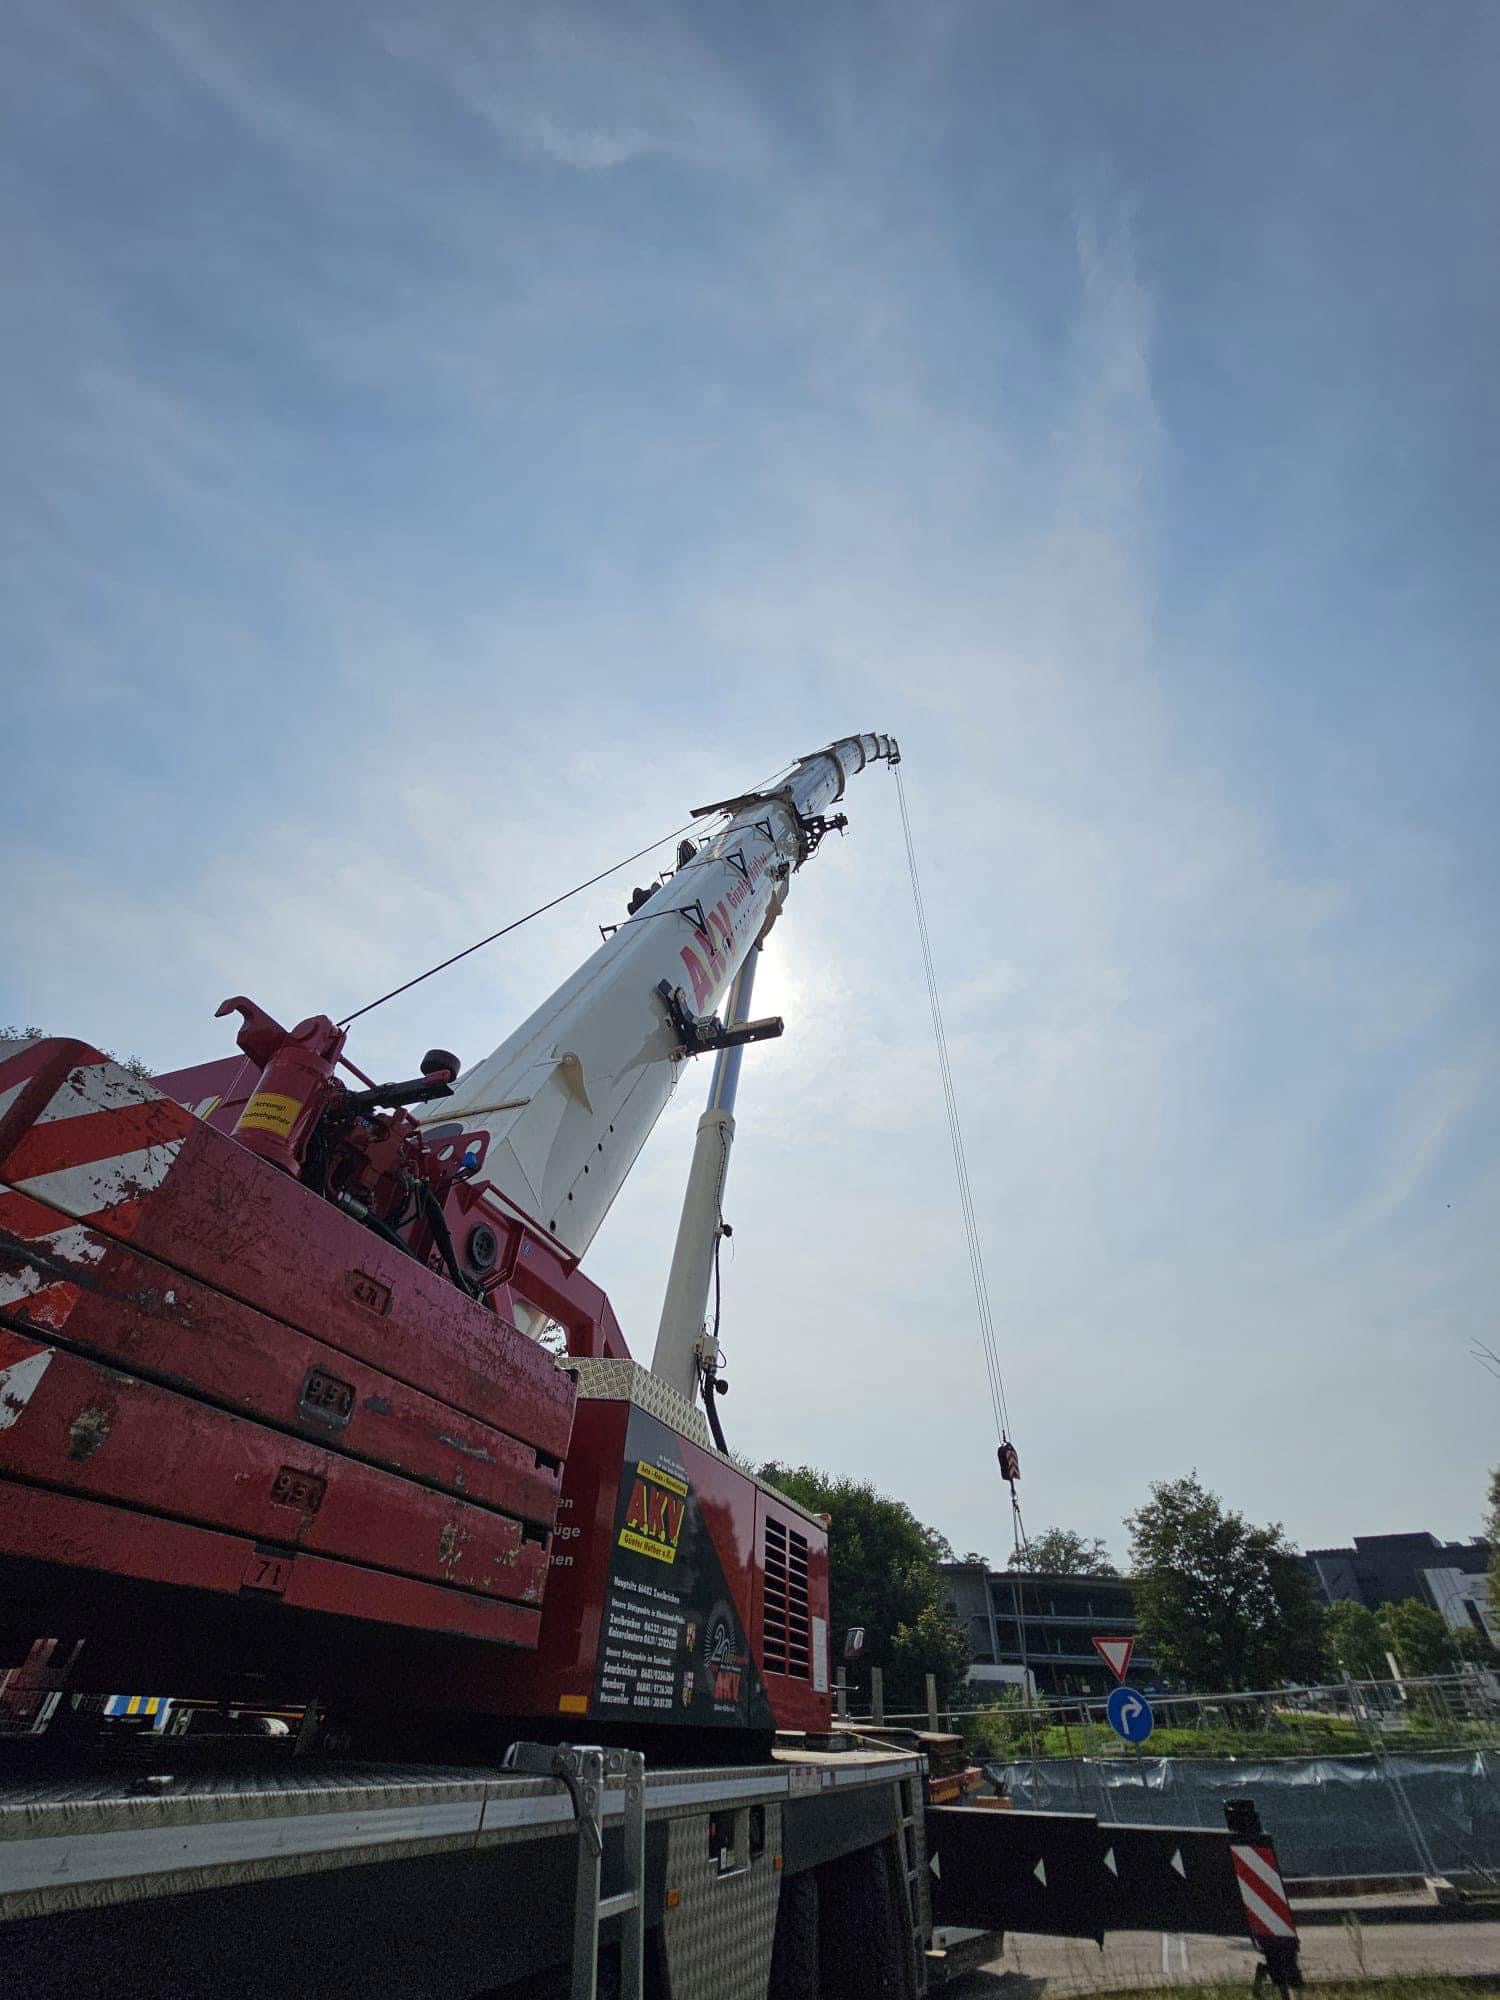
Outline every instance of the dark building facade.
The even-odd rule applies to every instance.
[[[1023,1658],[1039,1696],[1104,1696],[1116,1682],[1092,1644],[1093,1637],[1135,1636],[1136,1616],[1132,1584],[1127,1578],[990,1571],[978,1564],[948,1563],[942,1565],[949,1605],[970,1638],[974,1658],[968,1679],[975,1690],[1023,1682]],[[1147,1686],[1157,1679],[1152,1662],[1137,1652],[1130,1666],[1130,1680]]]
[[[1354,1537],[1351,1547],[1309,1550],[1303,1559],[1321,1595],[1329,1603],[1350,1599],[1374,1610],[1384,1603],[1415,1598],[1441,1613],[1452,1629],[1470,1624],[1497,1637],[1495,1609],[1490,1606],[1487,1583],[1492,1544],[1478,1536],[1468,1542],[1443,1542],[1426,1531],[1397,1534]]]

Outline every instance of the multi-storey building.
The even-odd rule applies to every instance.
[[[1136,1629],[1134,1593],[1129,1578],[988,1570],[984,1565],[955,1562],[942,1565],[950,1607],[968,1634],[974,1652],[969,1681],[977,1691],[1003,1684],[1023,1684],[1029,1672],[1034,1690],[1042,1696],[1103,1695],[1116,1683],[1092,1643],[1093,1638],[1133,1636]],[[1153,1663],[1137,1652],[1129,1676],[1136,1685],[1149,1686],[1157,1680]]]

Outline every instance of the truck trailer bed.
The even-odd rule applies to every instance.
[[[167,1772],[151,1762],[109,1775],[12,1774],[0,1780],[0,1944],[13,1986],[33,2000],[66,2000],[107,1991],[113,2000],[320,2000],[353,1992],[385,2000],[529,2000],[573,1987],[584,1844],[570,1794],[557,1779],[475,1767],[286,1762],[279,1766]],[[636,1832],[647,1991],[685,2000],[767,2000],[775,1952],[831,1950],[849,1974],[851,1994],[868,1986],[860,1952],[896,1967],[899,1995],[920,1992],[928,1921],[920,1755],[795,1749],[755,1765],[646,1769],[643,1836]],[[624,1780],[613,1777],[602,1796],[602,1867],[591,1890],[601,1967],[623,1946],[633,1881]],[[781,1937],[789,1918],[821,1907],[832,1947]]]
[[[0,1776],[0,1921],[273,1879],[277,1877],[575,1833],[572,1803],[558,1782],[475,1767],[332,1763],[225,1771],[184,1771],[159,1784],[149,1768],[106,1776]],[[728,1806],[787,1802],[836,1792],[842,1797],[921,1777],[921,1759],[870,1752],[822,1753],[779,1752],[767,1765],[647,1770],[647,1824]],[[606,1793],[604,1816],[608,1826],[623,1814],[623,1787],[615,1780]]]

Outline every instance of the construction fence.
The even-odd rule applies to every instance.
[[[1005,1701],[979,1707],[885,1716],[885,1722],[958,1731],[997,1788],[1026,1809],[1093,1813],[1119,1823],[1221,1827],[1226,1798],[1249,1796],[1276,1839],[1285,1872],[1302,1877],[1450,1876],[1500,1882],[1500,1681],[1485,1672],[1417,1680],[1363,1682],[1206,1696],[1151,1696],[1156,1728],[1143,1749],[1126,1744],[1105,1724],[1103,1700]]]

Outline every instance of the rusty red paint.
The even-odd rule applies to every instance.
[[[204,1527],[311,1551],[522,1602],[539,1600],[548,1559],[545,1545],[524,1539],[519,1522],[308,1443],[290,1455],[288,1438],[251,1421],[112,1371],[59,1348],[16,1421],[0,1434],[0,1474],[12,1481],[62,1488],[135,1511],[140,1538],[151,1541],[156,1516],[173,1516]],[[170,1580],[193,1583],[190,1573]]]
[[[206,1595],[236,1597],[246,1590],[246,1568],[258,1554],[255,1539],[170,1520],[154,1521],[148,1536],[141,1533],[141,1517],[129,1510],[88,1498],[0,1481],[7,1551],[19,1559],[48,1565],[56,1575],[104,1573],[125,1581],[191,1586]],[[540,1614],[532,1607],[300,1551],[280,1553],[275,1560],[282,1565],[280,1599],[288,1608],[355,1619],[371,1625],[526,1647],[535,1643]],[[105,1637],[105,1643],[130,1648],[136,1675],[150,1681],[152,1651],[182,1649],[174,1634],[166,1630],[158,1637],[146,1631]],[[56,1614],[66,1616],[70,1609],[61,1587],[52,1602]],[[107,1686],[119,1677],[101,1648]],[[74,1684],[90,1685],[87,1674]]]
[[[80,1221],[266,1313],[367,1361],[445,1403],[559,1457],[566,1449],[575,1390],[546,1353],[440,1276],[360,1227],[357,1223],[165,1098],[134,1103],[135,1084],[117,1111],[66,1118],[13,1137],[8,1154],[0,1157],[0,1179],[9,1182],[115,1156],[97,1151],[110,1120],[116,1120],[120,1155],[134,1153],[150,1131],[179,1147],[160,1186],[91,1213],[84,1192],[38,1188]],[[353,1273],[366,1296],[384,1301],[378,1314],[349,1288]],[[80,1149],[68,1154],[68,1133],[77,1131]],[[62,1064],[56,1087],[66,1088],[67,1066]]]
[[[594,1688],[602,1613],[624,1457],[629,1404],[594,1397],[579,1403],[574,1446],[564,1472],[564,1519],[577,1534],[554,1548],[558,1559],[550,1576],[537,1652],[454,1658],[445,1677],[441,1705],[457,1710],[555,1718],[560,1697],[588,1698]],[[735,1610],[762,1665],[759,1543],[766,1509],[778,1510],[738,1468],[679,1435],[675,1444],[716,1552]],[[777,1728],[822,1730],[830,1727],[831,1694],[814,1692],[810,1681],[772,1673],[763,1675]],[[789,1511],[784,1516],[809,1542],[809,1601],[811,1611],[826,1620],[828,1612],[827,1536],[818,1527]],[[370,1664],[367,1686],[372,1700],[398,1705],[405,1699],[397,1661]]]
[[[0,1220],[24,1225],[0,1230],[0,1281],[31,1272],[38,1288],[0,1308],[0,1320],[41,1333],[60,1332],[71,1346],[180,1390],[332,1443],[326,1412],[308,1405],[309,1380],[348,1385],[354,1400],[336,1434],[338,1449],[434,1484],[549,1527],[554,1520],[560,1472],[550,1457],[539,1462],[535,1447],[464,1415],[391,1377],[90,1229],[78,1229],[65,1246],[47,1241],[65,1218],[33,1201],[18,1214],[15,1196],[0,1196]]]

